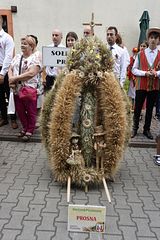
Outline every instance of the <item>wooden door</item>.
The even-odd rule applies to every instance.
[[[12,14],[11,10],[0,9],[0,15],[2,15],[3,19],[3,29],[13,37],[13,27]]]

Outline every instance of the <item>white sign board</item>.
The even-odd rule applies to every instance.
[[[65,66],[66,62],[67,54],[69,50],[68,48],[62,47],[43,46],[42,49],[42,62],[43,66],[47,66],[56,67],[61,66],[59,67]]]
[[[105,231],[105,221],[106,211],[106,207],[101,206],[81,205],[74,205],[70,204],[68,207],[68,231],[79,232],[95,232],[104,233]]]

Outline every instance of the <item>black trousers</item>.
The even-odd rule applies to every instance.
[[[54,83],[55,79],[55,76],[51,76],[47,75],[46,78],[46,85],[44,90],[47,91],[49,91],[52,87]]]
[[[133,120],[133,127],[136,131],[139,127],[139,120],[141,112],[145,99],[146,99],[146,111],[145,118],[144,131],[146,131],[150,130],[150,128],[152,117],[153,108],[156,102],[158,94],[158,90],[149,91],[143,90],[136,90],[135,105],[134,115]]]
[[[0,84],[0,108],[2,120],[3,119],[7,121],[7,109],[6,96],[9,101],[9,99],[10,91],[8,78],[8,74],[6,74],[4,78],[4,83],[2,84]],[[16,120],[16,114],[12,114],[10,115],[11,119],[12,120]],[[0,69],[1,71],[1,66]]]

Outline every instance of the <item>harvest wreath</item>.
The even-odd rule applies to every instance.
[[[116,173],[124,151],[128,121],[126,111],[126,101],[124,101],[124,95],[118,82],[115,78],[112,72],[113,60],[110,52],[104,44],[95,37],[82,39],[76,43],[69,53],[67,60],[67,64],[66,68],[63,72],[57,79],[53,88],[45,98],[43,110],[41,116],[42,138],[48,153],[50,167],[56,180],[65,183],[70,179],[74,184],[87,186],[93,183],[99,183],[105,179],[111,179]]]

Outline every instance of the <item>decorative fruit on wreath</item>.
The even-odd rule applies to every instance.
[[[119,83],[115,78],[112,71],[113,61],[111,53],[103,43],[95,37],[82,39],[71,49],[67,58],[67,66],[63,73],[58,77],[54,86],[45,99],[43,110],[41,115],[42,135],[43,140],[48,153],[50,167],[56,180],[63,183],[67,182],[68,175],[74,184],[81,185],[96,183],[101,182],[103,177],[108,178],[113,177],[117,170],[123,155],[126,137],[128,120],[126,112],[126,101],[124,101],[124,95]]]

